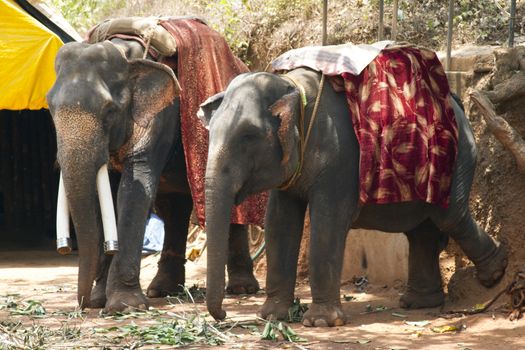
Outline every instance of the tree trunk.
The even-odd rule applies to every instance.
[[[510,151],[516,160],[519,170],[525,174],[525,142],[517,131],[503,118],[496,115],[494,106],[490,100],[480,91],[475,91],[471,93],[471,98],[480,110],[482,115],[485,119],[489,129],[494,135],[503,145],[506,148]]]

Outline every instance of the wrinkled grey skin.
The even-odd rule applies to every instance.
[[[346,320],[340,301],[340,279],[346,235],[350,228],[376,229],[389,232],[405,232],[409,241],[409,274],[408,289],[401,299],[401,306],[408,308],[430,307],[442,304],[444,299],[438,257],[449,236],[455,240],[476,266],[479,280],[487,287],[495,284],[503,276],[507,261],[506,251],[482,230],[471,217],[468,202],[475,166],[476,150],[471,130],[463,111],[452,100],[459,128],[459,153],[453,176],[450,206],[446,209],[419,202],[358,207],[358,171],[359,149],[344,94],[335,92],[327,82],[324,87],[318,112],[307,147],[302,172],[296,183],[286,190],[277,189],[293,175],[298,161],[298,138],[299,92],[288,80],[271,73],[246,73],[234,79],[224,94],[214,96],[201,106],[201,118],[210,130],[209,155],[206,174],[206,220],[209,250],[214,255],[208,255],[207,304],[211,315],[219,319],[224,317],[221,291],[224,285],[224,265],[226,253],[227,218],[231,204],[241,202],[248,194],[271,189],[265,224],[267,264],[266,290],[267,298],[260,312],[262,317],[284,319],[293,301],[298,255],[306,207],[309,206],[311,230],[310,247],[310,281],[313,303],[302,319],[305,326],[331,326],[344,324]],[[305,87],[308,102],[305,125],[308,125],[320,81],[320,74],[306,69],[296,69],[288,74]]]
[[[158,271],[147,292],[149,297],[159,297],[178,292],[184,283],[185,251],[189,220],[193,205],[186,176],[185,162],[180,137],[178,85],[171,70],[166,70],[159,64],[143,58],[143,49],[137,42],[115,39],[98,44],[72,43],[62,46],[56,60],[57,80],[47,97],[56,130],[58,149],[57,156],[63,176],[71,215],[77,235],[79,251],[78,300],[81,307],[104,308],[110,313],[133,308],[146,308],[148,302],[141,289],[139,281],[140,261],[145,224],[150,211],[155,204],[165,222],[165,240]],[[96,188],[96,174],[100,166],[108,162],[111,158],[121,165],[120,182],[116,193],[117,225],[120,250],[114,257],[105,257],[102,250],[103,235]],[[248,249],[246,227],[232,224],[230,236],[223,236],[230,251],[228,268],[230,279],[228,288],[231,293],[254,293],[260,288],[253,275],[253,268]]]

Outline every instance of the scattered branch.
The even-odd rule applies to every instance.
[[[485,120],[489,129],[502,144],[506,148],[511,152],[515,159],[520,172],[525,173],[525,142],[517,131],[503,118],[496,115],[494,106],[490,100],[480,91],[475,91],[471,93],[471,100],[476,104]]]
[[[497,104],[503,104],[511,100],[525,97],[525,73],[521,72],[515,74],[509,79],[495,86],[494,91],[488,91],[484,92],[486,96],[492,103]]]

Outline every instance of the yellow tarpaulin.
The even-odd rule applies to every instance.
[[[0,109],[8,109],[12,110],[31,109],[35,110],[48,107],[45,96],[55,81],[54,61],[58,50],[64,43],[50,30],[23,10],[13,0],[0,0]]]

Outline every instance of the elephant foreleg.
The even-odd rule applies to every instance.
[[[151,172],[144,162],[131,163],[124,171],[118,195],[118,229],[119,251],[113,258],[110,266],[106,290],[107,299],[105,309],[109,313],[120,312],[131,309],[148,307],[148,302],[142,291],[139,280],[142,246],[147,218],[153,203],[153,199],[157,182],[155,178],[148,176]]]
[[[229,253],[227,265],[228,279],[227,292],[231,294],[255,294],[259,289],[259,285],[253,274],[253,262],[249,253],[248,234],[248,230],[246,225],[230,224],[229,243]]]
[[[293,304],[298,257],[306,208],[306,204],[289,194],[273,190],[268,203],[265,224],[265,231],[267,266],[266,286],[267,298],[259,314],[264,318],[285,319],[288,315],[288,309]]]
[[[134,149],[125,162],[117,199],[119,252],[113,258],[109,271],[106,293],[107,298],[105,310],[111,313],[136,308],[148,308],[148,302],[140,287],[140,268],[142,247],[147,218],[153,205],[157,190],[161,172],[165,165],[167,160],[172,141],[169,135],[173,135],[173,121],[168,118],[164,124],[161,117],[148,136],[149,142],[141,149]]]
[[[331,178],[327,177],[324,182],[318,184],[323,187],[314,192],[309,204],[311,229],[310,238],[310,255],[309,268],[312,303],[309,309],[303,316],[303,325],[319,327],[338,326],[345,324],[346,320],[341,304],[340,291],[341,274],[346,237],[350,227],[351,219],[356,211],[358,198],[356,188],[347,182],[346,187],[341,185],[341,181],[335,181]],[[344,176],[350,172],[338,171],[339,178],[347,179],[351,176]]]
[[[175,193],[158,194],[157,205],[159,214],[164,221],[165,234],[162,252],[158,264],[158,269],[156,275],[150,284],[147,290],[147,296],[153,298],[164,297],[168,295],[175,295],[182,291],[185,281],[185,258],[186,246],[189,224],[189,220],[193,206],[192,198],[190,194]]]
[[[346,320],[340,300],[340,282],[346,235],[349,226],[348,219],[348,214],[337,217],[331,215],[327,216],[316,212],[315,206],[310,205],[310,212],[311,227],[310,244],[310,260],[309,264],[310,272],[310,282],[312,297],[312,303],[309,309],[303,316],[303,325],[308,326],[322,327],[333,326],[340,326],[345,324]]]
[[[408,239],[409,245],[409,263],[408,284],[406,293],[400,299],[400,306],[404,308],[420,308],[435,307],[443,304],[444,298],[439,262],[439,255],[441,250],[446,246],[447,236],[441,232],[429,219],[414,229],[405,233]]]

